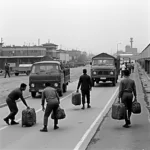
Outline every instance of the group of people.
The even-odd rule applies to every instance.
[[[43,132],[47,132],[48,120],[49,117],[52,111],[53,111],[54,115],[54,130],[58,129],[58,120],[56,117],[57,110],[59,106],[60,102],[60,99],[56,89],[52,88],[50,83],[47,82],[45,85],[46,86],[42,93],[42,101],[41,99],[42,110],[45,111],[44,116],[43,124],[43,128],[39,131]],[[129,70],[125,69],[123,74],[125,79],[121,80],[119,88],[118,102],[120,101],[125,104],[126,107],[125,124],[126,125],[122,126],[128,128],[131,123],[130,119],[131,115],[131,111],[133,95],[134,95],[136,101],[136,88],[134,80],[133,80],[129,78],[130,74]],[[11,119],[11,125],[19,124],[15,120],[15,115],[17,114],[18,110],[16,103],[16,99],[17,100],[20,98],[27,108],[27,109],[30,108],[23,97],[23,91],[26,90],[26,84],[22,83],[19,88],[13,90],[8,96],[6,100],[8,106],[10,110],[10,114],[3,120],[9,125],[10,124],[9,122]],[[82,99],[82,108],[80,109],[85,109],[85,98],[87,98],[87,108],[91,108],[90,101],[90,92],[92,89],[92,84],[91,79],[89,75],[87,75],[87,70],[85,69],[83,69],[83,75],[80,76],[79,81],[77,87],[77,92],[79,91],[79,87],[81,89]],[[45,107],[45,99],[47,103],[46,108]]]
[[[124,71],[125,70],[129,70],[129,73],[133,73],[134,71],[134,63],[133,62],[131,63],[132,62],[126,63],[128,62],[123,62],[121,65],[120,70],[121,68],[121,79],[123,77]]]
[[[56,117],[57,110],[59,106],[60,102],[60,99],[56,89],[53,88],[49,82],[48,82],[46,83],[45,84],[45,88],[42,93],[42,99],[41,101],[42,109],[45,113],[44,114],[43,126],[45,126],[39,131],[43,132],[47,132],[48,120],[49,117],[53,110],[54,118],[54,130],[58,129],[58,120]],[[19,123],[15,121],[15,117],[18,112],[18,108],[16,102],[19,98],[21,99],[24,104],[27,108],[28,109],[30,108],[23,97],[23,91],[25,91],[27,86],[25,83],[22,83],[19,88],[17,88],[12,91],[8,95],[6,99],[6,102],[10,111],[10,113],[6,118],[5,116],[4,121],[9,125],[15,125],[19,124]],[[80,76],[79,82],[77,88],[77,93],[81,85],[82,98],[82,102],[83,106],[82,109],[84,109],[85,101],[85,97],[87,97],[87,107],[90,108],[90,90],[92,89],[92,85],[90,76],[88,75],[87,74],[87,70],[85,69],[83,69],[83,74],[84,75]],[[46,108],[45,107],[45,99],[47,103]]]

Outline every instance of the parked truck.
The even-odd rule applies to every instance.
[[[116,58],[106,53],[102,53],[98,55],[97,55],[92,58],[92,62],[90,63],[91,65],[91,76],[93,87],[96,82],[98,84],[101,80],[102,82],[111,81],[113,85],[114,86],[115,86],[117,82],[119,73],[120,71],[120,61],[119,57],[116,57]]]
[[[57,61],[39,61],[41,62],[37,62],[32,65],[31,72],[29,76],[29,91],[31,92],[31,96],[34,98],[36,96],[36,92],[37,93],[41,94],[43,90],[45,87],[45,83],[48,82],[50,83],[52,87],[56,89],[59,95],[59,96],[63,96],[63,92],[64,94],[67,90],[67,85],[69,84],[70,80],[70,68],[65,68],[65,66],[63,66],[61,62]]]
[[[17,67],[12,67],[12,72],[17,76],[20,74],[24,74],[29,75],[30,73],[32,64],[21,64]]]

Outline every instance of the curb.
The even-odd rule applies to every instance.
[[[7,106],[7,103],[4,103],[0,105],[0,108]],[[31,95],[24,97],[24,99],[26,99],[32,96],[29,96]],[[15,102],[20,102],[21,100],[20,99]]]

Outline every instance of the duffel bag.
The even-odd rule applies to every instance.
[[[74,92],[76,93],[72,93],[72,104],[75,105],[81,105],[81,94],[78,92]]]
[[[140,114],[141,112],[141,106],[139,102],[135,101],[133,102],[132,103],[132,112],[135,114]]]
[[[26,109],[22,111],[22,127],[25,126],[29,127],[30,126],[34,126],[32,125],[36,124],[36,113],[34,108],[29,108],[31,109]]]
[[[66,116],[64,109],[63,109],[59,107],[58,108],[56,112],[56,118],[59,119],[64,119]],[[54,113],[52,111],[51,119],[54,119]]]
[[[122,103],[114,103],[112,106],[112,118],[115,119],[120,120],[125,119],[125,113],[126,109],[125,111],[125,105]]]

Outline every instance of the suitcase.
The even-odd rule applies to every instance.
[[[132,112],[135,114],[140,114],[141,112],[141,106],[139,102],[133,102],[132,105]]]
[[[59,119],[64,119],[66,116],[64,109],[63,109],[59,107],[58,108],[56,114],[56,118]],[[52,111],[51,119],[54,119],[54,113]]]
[[[34,125],[35,123],[36,125],[36,113],[34,108],[29,108],[31,109],[26,109],[22,111],[22,127],[25,126],[29,127]]]
[[[77,92],[76,93],[72,93],[72,104],[75,105],[81,105],[81,94]]]
[[[112,118],[115,119],[120,120],[125,119],[125,105],[122,103],[114,103],[112,106]]]

